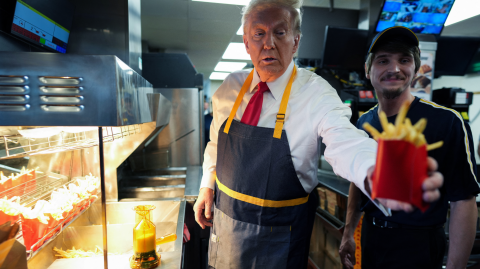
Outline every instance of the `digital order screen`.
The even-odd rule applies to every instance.
[[[386,0],[383,7],[379,20],[375,31],[380,32],[387,28],[395,26],[403,26],[411,29],[414,33],[429,34],[440,34],[443,28],[444,24],[453,5],[455,0]]]
[[[64,27],[30,6],[23,1],[17,0],[12,27],[12,33],[13,33],[29,40],[35,43],[36,42],[42,44],[47,47],[62,53],[66,53],[66,50],[70,31]]]

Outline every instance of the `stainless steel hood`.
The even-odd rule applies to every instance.
[[[0,125],[5,126],[123,126],[154,121],[158,112],[150,112],[149,104],[156,101],[149,100],[148,94],[153,92],[151,84],[115,56],[91,55],[65,55],[52,53],[10,52],[0,52]]]

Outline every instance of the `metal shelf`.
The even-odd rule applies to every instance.
[[[19,197],[22,204],[28,207],[34,205],[36,201],[41,200],[50,200],[50,195],[52,191],[65,185],[72,182],[68,180],[68,177],[63,175],[48,172],[43,175],[19,185],[11,188],[7,190],[0,193],[0,197],[4,197],[6,196],[10,199],[15,196]]]
[[[66,228],[85,212],[85,211],[89,209],[90,207],[99,197],[92,200],[87,200],[83,208],[79,208],[73,212],[71,216],[64,219],[49,232],[46,234],[34,244],[30,247],[36,250],[27,250],[27,260],[32,258],[59,235],[62,233],[65,228]],[[17,239],[22,239],[19,241],[23,242],[23,230],[17,237]]]
[[[54,135],[43,138],[30,138],[22,136],[23,135],[0,136],[0,151],[4,150],[4,153],[0,155],[0,160],[13,158],[24,157],[41,154],[48,154],[86,148],[97,146],[99,145],[97,134],[97,132],[89,131],[77,132],[73,133],[64,131],[60,131],[59,133]],[[103,142],[106,143],[121,139],[127,136],[133,135],[141,132],[141,125],[137,124],[119,127],[102,127],[103,131]]]

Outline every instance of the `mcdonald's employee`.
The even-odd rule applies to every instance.
[[[232,72],[213,96],[213,120],[211,126],[211,139],[206,149],[200,193],[194,208],[196,220],[202,228],[212,225],[208,220],[214,218],[209,243],[209,268],[307,268],[308,246],[313,224],[315,206],[309,195],[317,185],[318,141],[321,136],[326,146],[325,156],[337,174],[353,182],[370,198],[368,174],[373,171],[376,154],[376,142],[350,123],[351,110],[342,103],[335,90],[325,80],[313,73],[303,69],[297,69],[293,62],[293,55],[297,51],[301,36],[300,29],[301,17],[297,9],[301,7],[301,1],[285,0],[253,0],[243,9],[244,43],[254,65],[254,70]],[[429,202],[439,199],[439,188],[443,181],[441,174],[434,172],[424,185],[424,199]],[[374,201],[386,215],[389,208],[409,211],[413,209],[411,205],[390,200]],[[215,204],[212,215],[211,208]]]
[[[475,197],[480,191],[476,176],[475,156],[473,150],[473,138],[469,126],[456,111],[412,95],[410,89],[411,82],[421,67],[419,44],[418,38],[410,29],[400,26],[394,26],[383,31],[374,38],[368,52],[365,67],[366,76],[371,82],[377,94],[379,103],[360,117],[356,127],[361,128],[366,122],[383,132],[378,115],[382,111],[386,113],[389,122],[394,122],[402,104],[407,101],[410,105],[407,116],[414,123],[423,118],[427,118],[427,126],[423,134],[428,142],[444,141],[443,146],[427,153],[438,162],[439,170],[445,178],[444,185],[440,188],[441,196],[439,200],[431,204],[428,210],[423,213],[418,209],[411,212],[392,212],[392,216],[386,217],[354,186],[350,186],[346,224],[339,252],[345,268],[353,268],[356,263],[355,256],[356,247],[353,236],[361,215],[361,211],[365,211],[361,229],[361,262],[362,268],[374,269],[395,268],[424,269],[442,269],[446,243],[444,223],[450,206],[448,261],[446,268],[465,268],[474,242],[478,214]]]

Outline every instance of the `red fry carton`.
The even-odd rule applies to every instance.
[[[32,180],[36,178],[36,170],[33,169],[33,170],[28,171],[27,174],[27,181],[28,181]]]
[[[379,139],[375,171],[373,172],[372,198],[383,198],[392,199],[412,204],[419,208],[423,213],[428,209],[429,204],[423,201],[422,183],[428,176],[427,153],[426,144],[418,147],[411,143],[403,140],[387,140]]]
[[[11,178],[9,178],[7,179],[2,182],[0,182],[0,193],[8,190],[12,187],[12,182]],[[2,196],[4,196],[3,194]]]
[[[24,184],[24,175],[17,174],[17,175],[12,178],[12,187],[16,187],[22,184],[23,182]]]
[[[48,231],[48,224],[49,223],[45,224],[41,222],[36,218],[34,219],[26,219],[22,217],[22,227],[23,235],[25,246],[27,250],[30,250],[33,244],[37,243]],[[35,249],[39,247],[37,245],[37,247]]]
[[[0,224],[3,224],[7,222],[8,221],[10,221],[12,225],[19,220],[19,214],[15,215],[9,215],[5,213],[2,211],[0,211]]]

